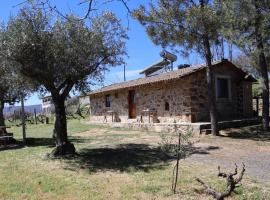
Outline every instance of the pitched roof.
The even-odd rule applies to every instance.
[[[106,92],[113,91],[130,88],[143,85],[151,84],[164,81],[168,81],[178,79],[203,69],[207,67],[204,63],[199,65],[195,65],[185,68],[172,71],[153,76],[146,77],[119,83],[113,84],[102,88],[92,92],[88,95],[93,95]],[[224,61],[220,61],[214,62],[211,64],[214,66],[218,66],[219,64],[228,63],[232,64],[232,63],[226,60],[222,60]],[[248,75],[247,74],[239,68],[235,66],[238,69],[244,74]]]

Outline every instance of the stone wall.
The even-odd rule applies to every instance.
[[[177,80],[145,85],[139,87],[119,90],[108,93],[99,94],[91,97],[91,121],[103,122],[107,111],[111,110],[117,113],[117,122],[139,122],[141,117],[141,112],[146,109],[156,109],[158,122],[163,123],[209,121],[209,107],[206,82],[206,73],[204,69],[197,72]],[[251,82],[242,82],[242,77],[234,70],[225,66],[215,67],[213,72],[215,77],[220,75],[230,77],[231,87],[231,100],[216,100],[218,118],[220,120],[226,120],[247,117],[252,117],[252,99]],[[128,119],[129,112],[128,97],[129,90],[135,90],[136,112],[137,119]],[[110,108],[106,108],[105,103],[105,95],[110,94],[112,99]],[[144,123],[148,123],[149,121],[148,116],[143,116],[142,118]],[[166,101],[169,105],[169,111],[164,110]],[[111,118],[107,113],[107,122],[112,122]]]
[[[242,77],[234,70],[225,66],[221,66],[213,69],[214,81],[215,86],[215,76],[226,76],[230,78],[231,86],[231,100],[222,100],[216,99],[217,114],[219,120],[226,120],[240,118],[247,118],[253,116],[252,103],[252,83],[248,82],[242,81]],[[196,121],[209,121],[209,107],[206,81],[205,70],[203,70],[198,72],[192,83],[193,87],[191,88],[192,114]]]
[[[82,105],[89,105],[90,103],[90,97],[88,96],[80,96],[79,99],[79,103]]]
[[[140,121],[141,112],[146,109],[155,109],[157,112],[158,121],[162,123],[166,123],[181,122],[190,121],[191,115],[190,117],[191,110],[190,91],[192,79],[188,76],[181,79],[174,81],[160,83],[158,84],[146,85],[139,87],[127,89],[109,93],[112,99],[111,107],[107,108],[105,106],[105,94],[97,96],[91,97],[91,121],[100,121],[104,120],[104,116],[107,110],[112,110],[117,112],[120,121],[125,122]],[[135,90],[136,98],[136,109],[137,119],[128,119],[128,90]],[[149,122],[148,116],[144,114],[143,118],[143,122]],[[169,111],[165,111],[165,105],[166,101],[169,105]],[[107,120],[111,120],[111,117],[107,117]]]

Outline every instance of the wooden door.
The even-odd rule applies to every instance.
[[[136,118],[136,105],[135,92],[136,91],[132,90],[130,91],[129,92],[128,96],[129,112],[129,118]]]

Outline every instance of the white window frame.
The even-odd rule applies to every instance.
[[[218,100],[225,101],[231,101],[231,77],[227,75],[216,75],[215,78],[215,94],[217,102]],[[227,98],[218,98],[218,78],[227,79],[228,81],[228,93],[229,97]]]

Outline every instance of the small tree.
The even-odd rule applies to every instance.
[[[163,151],[171,156],[176,157],[176,163],[173,169],[172,181],[172,185],[171,190],[172,188],[173,193],[176,193],[176,189],[179,177],[180,159],[183,159],[187,157],[191,152],[190,153],[190,148],[193,144],[190,140],[193,134],[193,129],[189,126],[178,127],[175,123],[174,129],[174,133],[172,134],[161,134],[161,141],[160,146],[162,151]]]
[[[150,3],[148,11],[146,7],[142,6],[133,12],[133,16],[144,26],[145,26],[148,34],[154,43],[157,45],[173,47],[181,47],[182,53],[187,56],[191,50],[194,50],[204,58],[207,66],[206,72],[208,93],[209,99],[208,97],[212,132],[216,136],[218,133],[218,121],[216,111],[216,106],[212,70],[212,58],[211,45],[215,44],[219,38],[220,21],[215,12],[214,6],[211,1],[202,0],[198,1],[182,0],[159,0],[156,4]]]
[[[16,62],[19,70],[23,75],[32,79],[35,83],[39,84],[40,92],[47,91],[51,94],[55,108],[55,118],[56,146],[51,155],[56,156],[75,153],[75,146],[68,141],[67,132],[67,125],[65,107],[65,101],[71,90],[81,91],[88,89],[91,81],[98,81],[102,80],[102,72],[108,69],[108,66],[115,66],[121,64],[123,60],[122,56],[125,55],[125,40],[127,37],[125,31],[121,26],[119,20],[110,12],[104,12],[102,15],[82,21],[73,16],[68,16],[68,19],[58,18],[56,19],[49,13],[35,6],[35,3],[21,9],[16,17],[10,19],[6,31],[6,36],[2,44],[2,51],[5,58]]]

